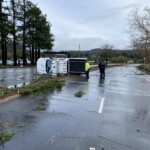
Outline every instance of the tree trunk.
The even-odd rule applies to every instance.
[[[15,4],[14,0],[12,2],[13,16],[13,54],[14,66],[17,66],[17,62],[16,53],[16,38],[15,25],[16,27],[15,21],[16,17]]]
[[[30,62],[32,60],[32,47],[30,45],[30,56],[29,54],[30,58]],[[30,63],[30,64],[31,64],[32,63]]]
[[[1,45],[2,55],[2,65],[6,65],[5,54],[5,43],[3,29],[3,22],[2,9],[2,1],[0,0],[0,32],[1,38],[0,36],[1,41]]]
[[[38,49],[38,60],[40,57],[40,49]]]
[[[32,53],[31,64],[34,65],[35,64],[34,61],[34,44],[32,44]]]
[[[2,54],[2,65],[6,65],[5,54],[5,47],[3,35],[2,33],[1,38],[1,42]]]
[[[4,46],[5,51],[4,49],[5,52],[4,53],[5,60],[4,58],[4,65],[7,65],[7,43],[5,39]]]
[[[37,48],[35,48],[35,65],[37,61],[37,56],[38,58],[37,53]]]
[[[14,59],[14,66],[17,66],[17,62],[16,51],[16,36],[14,34],[13,44],[14,54],[13,52],[14,57],[13,55]]]
[[[26,65],[26,60],[25,49],[26,49],[25,45],[26,39],[24,38],[26,38],[25,34],[26,28],[26,21],[25,23],[26,15],[26,9],[25,11],[26,7],[25,4],[26,4],[25,0],[23,0],[23,14],[24,12],[23,21],[23,65]]]

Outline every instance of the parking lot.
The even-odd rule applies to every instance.
[[[22,85],[23,84],[29,83],[30,82],[35,78],[36,78],[37,75],[36,68],[24,68],[18,67],[20,68],[3,69],[0,69],[0,86],[2,87],[6,87],[10,88],[15,86],[16,85],[18,87]]]

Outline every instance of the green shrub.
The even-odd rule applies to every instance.
[[[39,79],[33,82],[34,83],[25,87],[22,87],[20,90],[20,94],[22,95],[31,94],[38,93],[36,94],[41,93],[47,92],[51,90],[58,89],[62,88],[62,83],[60,81],[51,79],[49,78],[45,78],[47,77],[43,78],[43,77]]]
[[[146,65],[142,65],[138,66],[139,69],[147,72],[150,72],[150,64],[144,64]]]
[[[120,56],[116,57],[111,58],[110,62],[111,61],[113,63],[128,63],[126,62],[130,59],[128,58],[123,56]]]

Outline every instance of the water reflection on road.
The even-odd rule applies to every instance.
[[[25,85],[27,82],[33,81],[31,80],[37,76],[36,68],[13,68],[11,69],[0,69],[0,86],[8,87],[6,86],[13,87],[14,85],[18,85],[19,87],[19,83],[21,86],[24,82]]]

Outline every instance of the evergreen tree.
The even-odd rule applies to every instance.
[[[46,49],[44,48],[51,50],[53,45],[53,36],[50,31],[50,27],[51,27],[50,23],[47,21],[46,16],[47,15],[43,15],[41,11],[37,6],[33,6],[32,8],[27,11],[27,15],[28,21],[26,22],[27,32],[27,39],[29,47],[32,47],[32,55],[31,63],[34,64],[40,56],[40,49]]]
[[[53,34],[51,34],[51,25],[47,20],[46,15],[43,15],[41,10],[34,4],[29,0],[10,0],[10,8],[6,7],[6,4],[4,4],[4,0],[0,0],[0,40],[1,49],[0,53],[2,56],[2,64],[6,66],[7,54],[7,45],[9,45],[9,47],[13,44],[12,49],[14,65],[16,66],[17,65],[17,61],[18,55],[20,49],[20,45],[22,45],[22,51],[23,65],[26,65],[27,53],[30,57],[30,59],[33,65],[34,64],[40,56],[40,49],[46,49],[51,50],[53,46],[54,38],[53,39]],[[9,37],[9,44],[7,44],[8,40]],[[19,49],[16,48],[19,46]],[[29,52],[30,49],[30,54]]]

